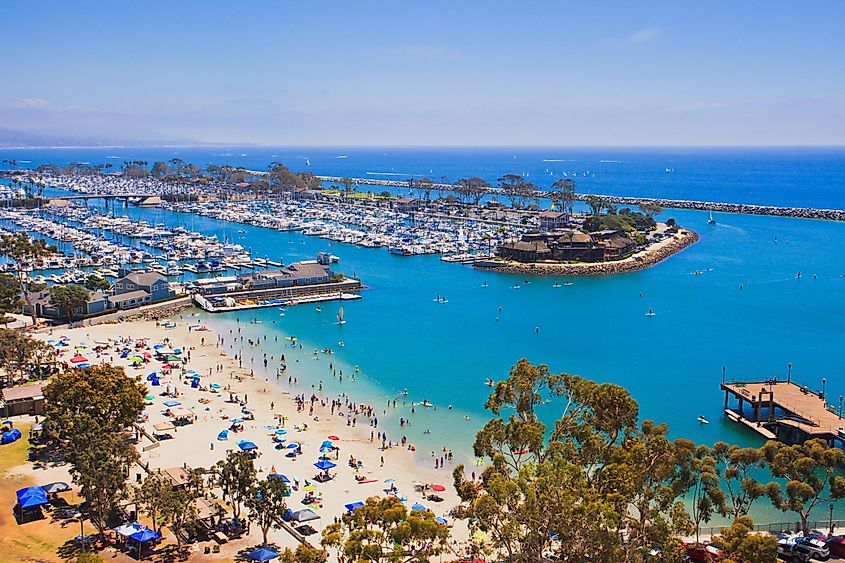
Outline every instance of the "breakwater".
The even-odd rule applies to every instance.
[[[499,263],[495,261],[484,261],[474,265],[474,267],[494,272],[518,274],[558,276],[595,276],[625,273],[641,270],[654,265],[693,244],[699,240],[699,235],[693,231],[681,230],[677,235],[652,247],[621,260],[604,262],[588,263],[563,263],[547,262],[525,263],[514,261],[503,261]]]
[[[731,213],[840,221],[845,221],[845,210],[798,207],[790,207],[688,200],[595,194],[576,194],[576,199],[582,202],[587,195],[601,198],[608,203],[631,206],[648,205],[657,205],[663,208]],[[349,178],[353,184],[386,187],[414,188],[410,181],[361,178]],[[481,190],[490,195],[505,195],[502,189],[490,186]],[[454,186],[450,184],[433,183],[432,190],[454,190]],[[332,176],[317,176],[321,181],[339,183],[344,178]],[[554,195],[554,191],[538,190],[535,195],[542,198],[548,198]]]

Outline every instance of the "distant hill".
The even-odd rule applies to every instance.
[[[212,145],[216,143],[205,143],[183,138],[169,138],[131,139],[109,138],[81,135],[73,135],[41,130],[27,130],[4,128],[0,127],[0,148],[33,147],[87,147],[110,146],[151,146],[174,145]]]

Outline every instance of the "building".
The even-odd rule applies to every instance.
[[[52,303],[49,290],[44,290],[33,295],[32,301],[35,309],[36,316],[48,318],[61,318],[65,315]],[[100,291],[89,292],[89,299],[85,306],[77,309],[74,313],[74,318],[82,318],[88,316],[95,315],[106,311],[109,307],[106,294]],[[28,304],[24,304],[23,310],[24,314],[30,314],[30,308]]]
[[[415,198],[399,198],[394,201],[394,207],[397,211],[407,213],[417,210],[420,206],[421,203],[419,199]]]
[[[151,303],[169,299],[175,297],[175,293],[171,288],[165,276],[155,272],[148,272],[140,270],[136,271],[132,271],[122,270],[122,276],[116,280],[111,289],[113,295],[115,296],[132,292],[141,291],[146,292],[150,297],[144,301]],[[133,298],[137,299],[138,295]]]
[[[40,384],[17,387],[7,387],[2,390],[2,394],[4,406],[5,417],[30,414],[31,415],[43,415],[44,399],[42,388]]]
[[[313,260],[292,263],[282,269],[271,269],[237,276],[238,281],[244,290],[280,288],[325,283],[329,282],[330,272],[328,267]]]
[[[500,257],[521,262],[535,262],[545,260],[553,260],[563,262],[598,262],[623,259],[636,251],[637,243],[620,231],[609,230],[591,233],[576,231],[533,233],[525,233],[519,241],[512,241],[499,246],[498,253]]]
[[[545,232],[553,231],[561,229],[565,229],[568,225],[568,215],[562,212],[550,211],[545,211],[540,213],[539,214],[539,225],[540,231]]]

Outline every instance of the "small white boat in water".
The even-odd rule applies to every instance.
[[[699,416],[697,419],[699,423],[704,424],[709,424],[709,421],[703,416]]]
[[[346,323],[346,322],[344,318],[344,308],[341,306],[339,309],[337,314],[338,324],[342,325]]]
[[[650,308],[646,314],[644,316],[651,317],[655,316],[655,312]]]
[[[711,210],[709,213],[708,222],[707,220],[708,224],[713,225],[717,224],[715,223],[717,222],[713,219],[712,212]]]
[[[556,288],[560,288],[561,286],[561,284],[560,283],[556,283],[551,287]]]

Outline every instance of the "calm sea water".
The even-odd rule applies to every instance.
[[[409,400],[429,399],[438,411],[416,408],[413,426],[403,433],[427,449],[445,445],[464,452],[485,417],[482,406],[489,391],[483,381],[502,378],[520,357],[549,364],[550,368],[625,386],[640,403],[641,417],[669,423],[672,435],[707,443],[722,440],[749,445],[762,443],[755,434],[724,419],[719,384],[723,365],[732,379],[784,376],[790,362],[794,379],[821,389],[823,377],[833,405],[844,394],[845,322],[845,224],[796,219],[716,214],[717,226],[708,226],[706,213],[669,210],[663,214],[702,234],[699,244],[644,272],[616,276],[574,279],[571,287],[552,288],[556,279],[492,274],[438,261],[438,257],[396,257],[381,249],[363,249],[291,233],[283,233],[165,211],[128,207],[124,212],[133,217],[187,227],[246,245],[257,255],[293,261],[313,258],[318,251],[328,250],[341,257],[338,269],[361,276],[368,287],[362,300],[344,304],[347,325],[336,324],[337,305],[291,307],[283,318],[276,309],[213,317],[209,321],[225,335],[239,317],[246,338],[268,335],[268,343],[256,352],[255,370],[263,370],[262,354],[288,354],[288,363],[307,385],[319,385],[382,402],[407,388]],[[477,174],[492,179],[512,170],[540,183],[578,172],[578,191],[845,209],[845,149],[724,150],[474,150],[248,149],[100,149],[3,151],[3,157],[32,161],[87,161],[160,160],[176,156],[199,163],[224,162],[258,168],[275,159],[302,170],[307,157],[315,173],[362,176],[368,172],[457,177]],[[330,360],[345,373],[343,384],[333,379],[327,367]],[[284,347],[286,335],[297,335],[303,351]],[[333,348],[332,358],[313,359],[313,349]],[[408,416],[408,407],[399,407],[391,416]],[[433,301],[439,293],[449,298],[446,305]],[[551,420],[556,413],[553,403],[544,414]],[[400,437],[398,422],[387,433]],[[712,422],[707,426],[696,421],[701,414]],[[360,370],[354,383],[349,379],[356,365]],[[269,364],[266,376],[273,378],[275,365]],[[777,518],[767,511],[761,519]],[[646,318],[649,307],[657,314]]]

